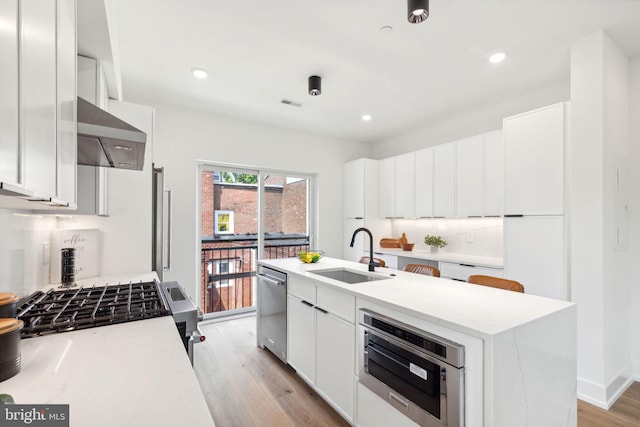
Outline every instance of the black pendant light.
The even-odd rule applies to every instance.
[[[317,76],[318,75],[313,75],[308,78],[308,91],[309,95],[313,96],[317,96],[321,94],[321,77]]]
[[[410,23],[420,23],[424,21],[428,18],[429,14],[429,0],[408,0],[408,14],[407,18]]]

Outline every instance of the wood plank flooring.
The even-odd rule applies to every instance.
[[[640,427],[640,382],[634,382],[623,394],[608,411],[599,408],[582,401],[578,400],[578,427]]]
[[[195,345],[194,356],[195,371],[217,427],[246,427],[257,426],[264,427],[307,426],[326,427],[350,425],[338,414],[288,367],[269,352],[256,346],[256,318],[252,316],[223,322],[213,323],[200,326],[207,339],[203,342]]]
[[[256,347],[256,318],[252,316],[233,320],[203,325],[201,328],[206,336],[206,341],[195,346],[194,355],[195,371],[217,427],[266,427],[305,426],[330,427],[350,425],[301,380],[291,368],[285,366],[271,353]],[[635,382],[608,412],[582,401],[578,401],[578,427],[640,427],[640,383]]]

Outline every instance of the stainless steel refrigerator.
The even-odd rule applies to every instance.
[[[160,280],[163,281],[164,273],[171,271],[172,203],[172,190],[164,187],[164,167],[157,167],[154,162],[153,167],[152,206],[152,270],[156,272]]]

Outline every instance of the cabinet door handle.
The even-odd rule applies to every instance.
[[[325,314],[329,313],[328,312],[328,311],[321,308],[317,306],[314,307],[314,308],[319,311]]]
[[[166,260],[166,264],[163,268],[164,271],[167,272],[171,271],[172,265],[171,259],[172,255],[172,232],[173,228],[172,221],[172,189],[163,189],[167,194],[167,232],[166,237],[167,247]]]
[[[476,267],[475,265],[467,264],[462,264],[461,262],[460,266],[475,268]]]
[[[307,306],[312,307],[313,307],[313,304],[304,300],[301,300],[301,303]]]

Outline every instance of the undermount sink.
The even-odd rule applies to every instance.
[[[387,279],[389,277],[363,273],[342,268],[333,269],[310,271],[310,273],[315,274],[335,280],[350,284],[361,283]]]

